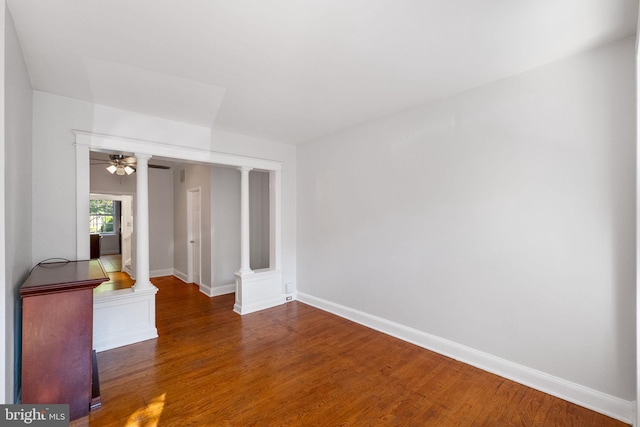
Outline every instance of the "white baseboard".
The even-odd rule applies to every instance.
[[[249,304],[240,304],[236,303],[234,306],[234,312],[235,312],[241,315],[245,315],[277,306],[285,303],[285,296],[281,296],[275,298],[262,300],[258,302]]]
[[[232,293],[236,293],[236,283],[212,287],[208,285],[203,284],[199,285],[199,290],[204,294],[210,297],[213,297]]]
[[[104,351],[156,338],[158,337],[157,330],[156,328],[148,328],[144,330],[140,329],[125,332],[121,332],[118,334],[113,334],[109,336],[99,336],[95,338],[93,345],[95,350],[98,352]]]
[[[134,275],[131,264],[129,263],[124,265],[123,271],[127,273],[130,277],[134,278]]]
[[[176,277],[182,281],[186,283],[188,283],[188,275],[174,268],[172,274],[172,275]]]
[[[170,269],[166,269],[156,270],[150,271],[150,277],[153,278],[157,277],[170,276],[174,275],[174,270],[175,269],[171,268]]]
[[[313,296],[297,291],[297,300],[384,333],[457,360],[541,391],[630,424],[635,422],[635,402],[625,400],[566,380],[474,349],[406,326]]]

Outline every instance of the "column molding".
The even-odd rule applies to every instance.
[[[135,218],[137,222],[135,226],[136,240],[136,281],[133,287],[134,291],[138,291],[148,289],[154,287],[150,281],[149,264],[149,214],[148,191],[148,161],[153,156],[142,153],[135,153],[136,163],[136,213]]]
[[[241,264],[238,273],[242,275],[253,273],[250,267],[250,221],[249,198],[249,172],[253,169],[250,167],[243,166],[238,168],[241,173],[241,234]]]
[[[73,130],[77,153],[77,206],[78,252],[89,252],[88,240],[85,232],[89,196],[86,185],[89,180],[89,151],[78,146],[86,147],[91,151],[111,153],[138,153],[135,157],[141,157],[144,153],[148,153],[147,160],[153,156],[200,163],[229,166],[245,170],[248,185],[248,171],[253,170],[270,171],[270,241],[270,264],[268,270],[250,271],[250,262],[244,261],[248,271],[235,273],[236,303],[233,311],[242,315],[282,304],[296,297],[284,295],[282,266],[283,260],[282,235],[282,183],[283,179],[282,162],[178,146],[170,143],[144,140],[77,130]],[[148,321],[150,331],[155,331],[155,286],[151,285],[142,289],[132,290],[130,297],[139,297],[145,294],[148,298]],[[143,273],[149,271],[148,232],[147,232],[145,254],[141,257],[145,265]],[[105,324],[111,325],[115,320],[122,321],[120,313],[110,313]],[[124,307],[128,302],[124,295],[119,306]],[[250,259],[248,243],[245,247],[247,255],[244,260]],[[129,343],[136,342],[141,335],[137,334]],[[121,296],[122,291],[114,291],[113,296]],[[128,331],[132,326],[127,324],[123,331]],[[145,217],[148,228],[148,211]],[[148,195],[145,204],[148,210]],[[250,207],[248,201],[244,205]],[[113,303],[109,300],[109,308]]]

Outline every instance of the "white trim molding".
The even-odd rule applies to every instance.
[[[636,407],[634,402],[625,400],[566,380],[477,350],[385,319],[297,291],[297,300],[304,303],[347,319],[378,331],[462,362],[519,383],[603,414],[627,423],[632,423],[635,418]]]
[[[172,275],[174,276],[186,284],[188,284],[188,275],[185,273],[175,268],[174,267]]]
[[[204,150],[200,149],[183,147],[175,145],[118,136],[101,134],[79,130],[71,130],[75,135],[75,145],[88,146],[92,151],[137,153],[149,153],[156,157],[162,157],[180,160],[231,166],[242,167],[273,171],[280,170],[282,166],[281,162]]]
[[[152,286],[135,291],[131,289],[123,289],[94,295],[94,316],[93,341],[94,347],[98,352],[115,348],[158,337],[155,321],[155,296],[158,289]]]
[[[168,276],[173,276],[174,274],[174,269],[170,268],[169,269],[151,270],[150,273],[150,277],[153,278]]]
[[[209,297],[212,297],[235,293],[236,289],[236,284],[234,283],[218,286],[213,286],[202,284],[199,285],[200,292]]]

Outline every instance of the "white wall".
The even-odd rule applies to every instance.
[[[50,257],[61,257],[76,260],[76,188],[74,136],[70,130],[93,128],[93,104],[35,91],[34,95],[33,116],[33,234],[32,260],[34,264]],[[51,218],[55,218],[55,227],[50,226]]]
[[[93,111],[93,132],[139,139],[150,141],[206,150],[209,149],[211,130],[208,128],[142,114],[97,104],[91,104]],[[90,130],[84,128],[80,130]]]
[[[54,256],[75,259],[76,254],[75,171],[75,153],[73,129],[125,137],[143,139],[197,148],[210,144],[210,130],[195,126],[102,106],[36,91],[34,95],[34,197],[34,237],[39,243],[33,247],[33,262]],[[154,223],[163,222],[167,215],[172,215],[171,198],[172,179],[170,171],[150,169],[150,228]],[[150,270],[169,268],[173,258],[172,249],[163,244],[158,247],[151,242]],[[133,193],[135,186],[124,182],[115,184],[114,191],[121,193]],[[55,211],[57,228],[47,227],[43,220]],[[95,192],[101,192],[105,187],[95,187]],[[171,241],[172,230],[165,234]],[[154,254],[155,249],[160,249],[162,253]],[[92,178],[92,186],[95,182],[95,174]],[[154,187],[158,190],[156,198]],[[161,265],[155,265],[160,260]]]
[[[235,168],[213,167],[211,171],[211,241],[212,289],[235,284],[235,272],[239,271],[240,263],[240,178],[240,171]]]
[[[32,182],[31,174],[32,146],[32,106],[33,92],[19,42],[11,15],[8,8],[5,12],[5,27],[4,108],[4,207],[4,220],[5,272],[6,300],[4,314],[6,325],[6,339],[2,340],[6,346],[6,363],[5,376],[4,387],[0,395],[0,402],[14,402],[14,381],[19,379],[20,371],[19,360],[16,355],[20,345],[20,303],[19,288],[30,272],[32,244],[31,240]],[[4,10],[5,6],[3,1],[0,6]]]
[[[174,224],[173,232],[174,246],[174,269],[178,271],[178,276],[184,279],[188,276],[189,267],[188,262],[189,236],[187,212],[188,207],[187,198],[187,191],[200,189],[201,223],[201,285],[210,286],[211,282],[211,264],[207,262],[211,256],[211,193],[210,189],[211,181],[211,166],[207,165],[183,164],[173,168],[173,184],[174,202],[173,206]],[[181,171],[184,170],[185,182],[180,182]]]
[[[568,59],[298,147],[298,290],[312,296],[395,322],[622,399],[634,400],[634,240],[635,160],[634,39],[628,39]]]
[[[269,189],[270,185],[269,180],[269,173],[261,171],[250,171],[249,176],[249,190],[250,224],[249,228],[250,232],[250,269],[255,270],[269,268],[270,230],[269,225]]]
[[[149,168],[149,227],[150,231],[149,240],[149,265],[151,277],[159,275],[168,275],[173,269],[174,256],[173,227],[174,221],[173,216],[174,210],[173,189],[173,175],[171,170]],[[135,214],[135,199],[134,201],[134,216]]]

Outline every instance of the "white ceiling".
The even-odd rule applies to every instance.
[[[181,121],[293,143],[306,142],[368,120],[408,108],[540,66],[597,45],[635,34],[638,0],[187,0],[7,0],[18,32],[34,89]]]

